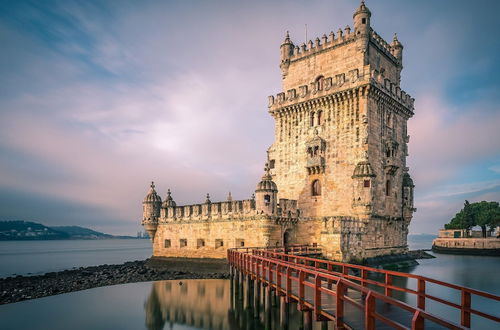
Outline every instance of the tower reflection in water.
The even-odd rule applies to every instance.
[[[145,322],[147,329],[153,330],[166,329],[174,329],[179,325],[202,329],[243,329],[247,330],[268,329],[283,329],[279,322],[279,301],[276,300],[270,314],[265,313],[262,299],[256,307],[253,306],[253,297],[249,295],[246,286],[234,287],[233,282],[229,280],[214,280],[174,280],[153,282],[150,294],[145,303]],[[291,330],[302,328],[301,315],[297,310],[295,304],[290,304],[289,322],[286,328]]]

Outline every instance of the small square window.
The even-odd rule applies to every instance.
[[[187,239],[180,239],[179,244],[180,247],[183,248],[187,246]]]
[[[170,239],[166,239],[164,242],[164,248],[170,248],[171,246],[171,241]]]
[[[215,248],[220,248],[224,246],[223,240],[221,239],[216,239],[215,242]]]
[[[369,188],[370,186],[370,180],[364,180],[364,186],[365,188]]]
[[[362,18],[362,24],[366,24],[366,18]]]
[[[197,248],[200,248],[205,246],[205,242],[204,239],[198,239],[197,242]]]

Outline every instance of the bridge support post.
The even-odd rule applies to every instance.
[[[254,317],[257,318],[259,317],[260,293],[260,283],[257,281],[259,280],[255,280],[254,285],[254,294],[253,299]]]
[[[240,270],[238,276],[238,285],[239,299],[242,300],[244,299],[244,285],[243,287],[244,280],[244,276],[243,271]]]
[[[238,281],[238,273],[236,269],[234,269],[233,272],[233,276],[232,280],[234,292],[236,297],[239,293],[238,290],[239,286]]]
[[[272,296],[271,288],[268,284],[265,289],[265,313],[268,315],[272,314],[271,313],[271,309],[272,299],[271,294]]]
[[[306,310],[303,312],[304,326],[304,330],[312,330],[313,328],[312,311],[313,310]]]
[[[286,296],[280,296],[280,327],[283,329],[287,329],[288,325],[289,317],[289,307],[286,301]]]
[[[246,275],[246,298],[245,296],[246,304],[246,308],[251,308],[252,306],[252,281],[250,275]]]
[[[235,294],[235,291],[234,280],[231,274],[230,283],[230,310],[234,310],[235,306],[234,301],[236,292]],[[232,270],[232,267],[231,268]],[[232,271],[231,272],[232,274]]]

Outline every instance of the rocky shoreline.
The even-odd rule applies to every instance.
[[[143,261],[127,262],[123,264],[94,266],[48,273],[34,276],[23,276],[19,275],[15,277],[0,278],[0,305],[65,293],[89,289],[97,287],[138,282],[164,280],[187,279],[224,279],[229,278],[229,269],[226,260],[220,259],[197,259],[175,258],[162,258],[154,257]],[[367,264],[373,267],[380,267],[400,270],[404,268],[418,264],[415,259],[435,258],[423,250],[415,250],[402,255],[372,258]]]
[[[42,275],[9,277],[0,279],[0,305],[65,293],[89,289],[97,287],[147,281],[186,279],[222,279],[229,278],[227,263],[223,261],[218,261],[214,264],[206,261],[188,260],[181,258],[172,258],[173,260],[162,260],[159,264],[157,260],[136,261],[115,265],[102,265],[48,273]]]

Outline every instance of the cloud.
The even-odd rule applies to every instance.
[[[138,6],[133,2],[51,2],[42,6],[20,1],[0,14],[0,42],[9,45],[0,55],[0,141],[0,187],[4,192],[15,191],[17,197],[28,196],[42,219],[63,218],[76,224],[92,223],[101,218],[121,232],[135,232],[138,227],[142,200],[150,180],[154,179],[161,194],[170,186],[178,203],[200,202],[209,191],[215,200],[224,199],[229,189],[235,198],[248,198],[261,174],[266,149],[273,141],[273,120],[267,113],[266,96],[280,91],[279,46],[287,29],[296,43],[302,42],[306,22],[310,38],[352,23],[353,4],[348,1],[276,2],[145,2]],[[500,111],[498,107],[496,63],[498,58],[496,34],[483,34],[496,27],[492,9],[483,17],[467,15],[476,12],[467,2],[455,2],[450,17],[442,15],[444,5],[433,2],[388,2],[370,4],[375,29],[388,39],[396,30],[405,44],[404,88],[416,98],[416,115],[410,122],[409,165],[416,185],[417,211],[411,229],[418,232],[432,232],[456,211],[465,198],[481,196],[498,197],[498,188],[490,184],[498,182],[499,142]],[[28,215],[20,204],[10,203],[0,216]],[[56,201],[71,206],[58,209]],[[469,52],[471,43],[478,52]]]
[[[500,165],[495,165],[488,168],[488,169],[494,172],[499,173],[500,173]]]

